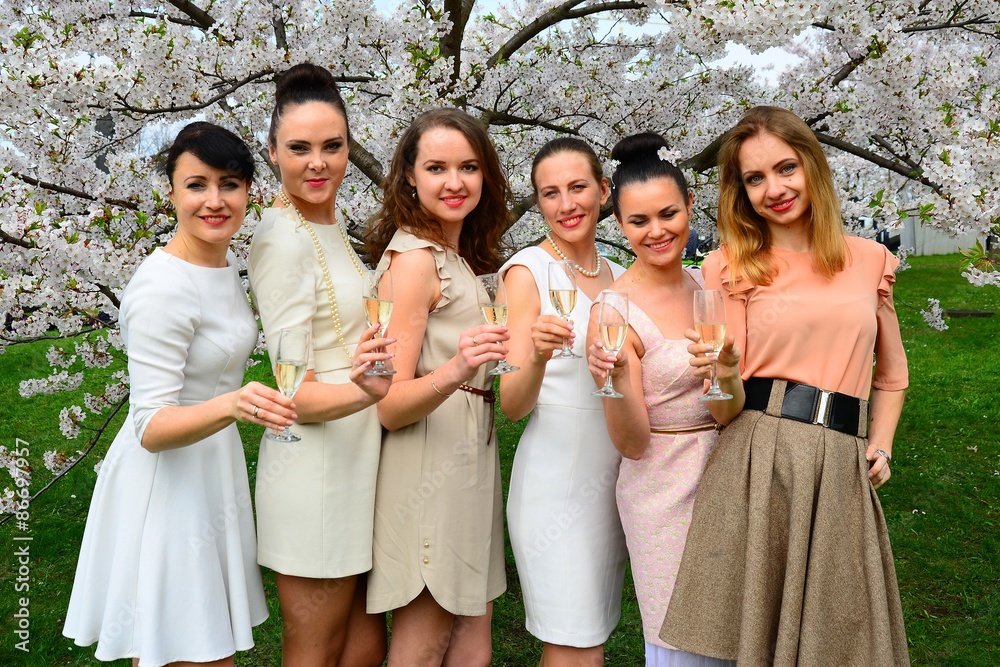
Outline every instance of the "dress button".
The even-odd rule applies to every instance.
[[[429,559],[428,557],[424,557],[423,562],[424,564],[428,564],[429,563]]]
[[[430,546],[429,540],[424,542],[424,547],[427,548],[431,547]]]

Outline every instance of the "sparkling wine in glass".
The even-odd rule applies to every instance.
[[[384,336],[393,308],[392,274],[387,270],[368,270],[362,278],[363,288],[362,300],[365,317],[369,327],[378,324],[380,327],[375,337]],[[364,374],[368,376],[389,376],[396,373],[391,364],[378,359]]]
[[[598,301],[598,333],[605,350],[617,356],[626,339],[628,328],[628,315],[629,303],[627,294],[610,290],[605,290],[600,293]],[[609,370],[604,386],[592,395],[610,398],[623,398],[624,396],[613,388],[611,371]]]
[[[276,350],[276,359],[275,374],[279,391],[287,398],[292,398],[302,383],[306,372],[310,346],[310,332],[300,328],[280,329]],[[297,442],[301,437],[291,432],[290,427],[286,427],[283,431],[277,432],[268,431],[267,437],[278,442]]]
[[[502,278],[498,273],[476,276],[480,309],[487,324],[505,326],[507,321],[507,315],[508,311],[507,298]],[[495,368],[489,371],[488,375],[498,375],[518,370],[520,368],[509,364],[502,358]]]
[[[548,264],[548,287],[549,297],[553,307],[564,320],[569,321],[576,306],[577,296],[576,272],[571,261],[553,261]],[[568,338],[563,338],[563,348],[552,355],[551,359],[572,359],[581,357],[572,351]]]
[[[701,343],[712,345],[713,349],[707,356],[712,359],[711,372],[711,380],[708,392],[699,397],[702,401],[725,400],[733,398],[730,394],[723,392],[719,386],[717,376],[717,360],[718,354],[724,344],[726,335],[726,319],[724,298],[721,290],[696,290],[694,294],[694,316],[695,326]]]

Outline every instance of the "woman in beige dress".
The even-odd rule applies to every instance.
[[[380,666],[385,654],[385,617],[366,615],[364,607],[364,574],[371,568],[375,481],[382,432],[373,405],[388,389],[388,379],[363,375],[370,364],[389,355],[377,351],[390,340],[372,340],[377,328],[366,328],[361,302],[363,266],[349,243],[336,206],[336,194],[347,168],[349,133],[345,107],[329,71],[306,62],[287,71],[278,84],[269,137],[270,156],[281,172],[282,188],[272,208],[265,209],[251,244],[249,273],[262,324],[273,356],[279,330],[296,326],[312,332],[310,369],[295,397],[299,419],[293,430],[303,440],[290,443],[261,440],[256,489],[259,564],[275,570],[283,622],[283,662],[284,666]]]
[[[509,189],[484,126],[458,109],[439,109],[419,115],[403,135],[384,186],[384,201],[370,240],[373,255],[383,254],[380,268],[389,267],[394,277],[395,303],[388,333],[398,339],[393,386],[377,408],[385,433],[378,476],[373,569],[369,577],[368,608],[370,612],[393,610],[393,630],[389,666],[449,665],[475,667],[491,662],[491,602],[505,590],[501,484],[496,440],[493,428],[493,395],[488,368],[506,355],[507,327],[485,324],[479,311],[475,275],[495,272],[500,266],[498,248],[508,216]]]

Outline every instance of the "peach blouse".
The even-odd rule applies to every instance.
[[[709,254],[702,266],[706,287],[726,291],[728,330],[734,334],[741,354],[741,374],[744,379],[751,377],[778,378],[800,382],[866,399],[872,387],[882,390],[902,390],[908,386],[908,370],[892,296],[897,258],[875,241],[848,236],[846,267],[829,280],[813,271],[811,253],[772,248],[776,269],[772,284],[766,286],[754,285],[742,278],[732,279],[729,273],[728,256],[724,247]]]

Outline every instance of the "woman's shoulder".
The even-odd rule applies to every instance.
[[[445,253],[444,248],[434,241],[416,235],[405,229],[401,228],[396,230],[386,249],[387,251],[391,250],[395,252],[403,252],[425,248],[435,253]]]
[[[123,314],[149,308],[160,311],[167,302],[173,309],[184,305],[198,305],[199,295],[196,282],[190,272],[191,265],[159,248],[153,251],[140,265],[128,283],[122,295],[122,308]],[[235,256],[227,256],[231,263],[235,261]]]
[[[286,253],[301,254],[307,250],[311,251],[312,247],[308,237],[305,233],[299,233],[299,223],[289,213],[286,209],[273,207],[264,209],[252,237],[250,251],[252,261],[258,257],[265,248],[271,253],[280,250]]]
[[[509,258],[502,266],[499,272],[502,274],[513,266],[518,265],[526,267],[534,273],[545,268],[549,261],[555,261],[543,249],[536,245],[532,245],[521,249]]]

